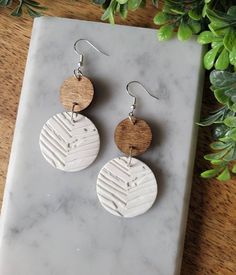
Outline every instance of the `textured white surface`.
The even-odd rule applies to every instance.
[[[64,112],[55,115],[48,120],[44,125],[40,134],[40,138],[39,140],[41,151],[46,160],[55,168],[68,172],[72,172],[79,171],[86,168],[96,159],[100,145],[100,141],[98,132],[94,124],[86,117],[80,114],[75,114],[72,121],[72,112]]]
[[[99,173],[97,183],[97,191],[98,197],[103,207],[108,211],[114,215],[127,218],[134,217],[144,213],[152,206],[156,198],[157,192],[157,183],[154,175],[149,167],[141,161],[133,157],[129,166],[129,159],[126,157],[120,157],[111,160],[103,167]]]
[[[179,273],[191,185],[192,168],[195,152],[197,110],[202,88],[201,79],[202,72],[201,61],[202,49],[194,39],[183,43],[174,39],[165,43],[157,42],[156,30],[128,27],[66,19],[52,18],[39,18],[35,20],[18,113],[3,205],[0,238],[0,275],[144,275],[175,275]],[[159,102],[146,95],[141,88],[131,89],[138,97],[138,105],[136,115],[148,121],[153,131],[153,141],[150,149],[140,157],[151,169],[158,180],[158,197],[152,208],[144,214],[132,219],[121,219],[104,211],[97,197],[96,184],[98,173],[106,162],[119,154],[113,138],[115,128],[122,118],[126,118],[133,100],[125,92],[126,83],[133,80],[139,80],[154,94],[160,97]],[[52,115],[63,111],[58,94],[62,81],[71,75],[78,62],[77,57],[73,50],[73,43],[80,38],[86,38],[111,56],[107,57],[98,54],[86,45],[80,47],[84,54],[84,73],[94,82],[95,96],[92,105],[82,113],[92,120],[99,130],[101,147],[97,158],[89,168],[76,173],[67,173],[51,167],[43,158],[38,143],[40,132],[44,124]]]

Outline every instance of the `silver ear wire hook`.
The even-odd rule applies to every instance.
[[[104,55],[108,56],[110,55],[106,53],[99,49],[93,44],[88,40],[86,39],[80,38],[82,39],[78,39],[74,44],[74,49],[76,53],[76,54],[80,55],[80,54],[77,49],[77,44],[82,41],[85,41],[87,43],[94,49],[98,52]]]
[[[134,111],[136,108],[136,104],[137,100],[136,96],[132,94],[129,90],[129,86],[134,83],[136,83],[140,85],[146,92],[150,96],[156,99],[157,100],[159,100],[159,98],[153,95],[147,90],[143,84],[138,81],[132,81],[128,83],[126,87],[127,94],[133,98],[133,104],[131,106],[131,112],[129,113],[129,117],[130,121],[134,124],[135,122],[134,115]]]
[[[75,53],[79,56],[78,68],[79,72],[81,67],[82,67],[83,63],[83,55],[80,53],[79,52],[77,48],[78,43],[83,41],[85,42],[95,50],[100,53],[106,56],[110,56],[108,54],[104,52],[99,49],[93,44],[88,40],[86,39],[80,38],[82,39],[78,39],[74,44],[74,49]]]

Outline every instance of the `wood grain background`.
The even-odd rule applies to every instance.
[[[204,180],[199,177],[200,172],[207,168],[207,164],[203,159],[203,154],[209,152],[208,145],[210,141],[210,129],[200,129],[198,141],[197,153],[194,172],[192,192],[188,219],[182,268],[181,274],[188,275],[223,274],[221,275],[236,274],[236,184],[234,180],[224,183],[213,180]],[[0,196],[1,202],[5,182],[8,163],[15,123],[17,109],[30,38],[32,25],[32,19],[27,16],[20,18],[9,17],[10,9],[6,9],[0,9],[0,119]],[[100,21],[102,10],[98,7],[92,5],[90,1],[55,0],[53,1],[39,1],[50,8],[44,13],[47,15],[79,19],[87,20]],[[118,18],[116,23],[136,26],[149,27],[156,27],[151,21],[157,10],[149,4],[146,9],[135,12],[130,12],[128,19],[124,22]],[[215,108],[214,98],[208,88],[209,84],[206,81],[203,100],[202,115],[207,114],[208,110]]]

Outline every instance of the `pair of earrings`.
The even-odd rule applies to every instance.
[[[144,153],[150,146],[152,138],[152,131],[146,121],[135,117],[134,113],[137,101],[135,96],[129,90],[130,85],[136,83],[142,86],[145,91],[151,96],[156,99],[158,98],[150,94],[144,86],[139,81],[133,81],[127,84],[126,88],[127,94],[133,98],[133,102],[128,117],[120,122],[116,128],[114,136],[115,142],[119,150],[123,152],[125,156],[115,158],[105,164],[99,173],[97,180],[97,194],[100,202],[105,209],[114,215],[124,217],[132,217],[145,213],[153,204],[157,195],[157,183],[154,174],[146,164],[134,157]],[[91,120],[79,113],[91,104],[94,94],[94,90],[93,85],[89,78],[84,76],[81,70],[83,63],[83,55],[78,52],[77,47],[78,43],[82,41],[86,42],[94,49],[100,53],[108,55],[95,47],[92,43],[85,39],[79,39],[74,44],[74,49],[79,58],[78,68],[74,70],[74,76],[70,77],[63,82],[60,91],[60,100],[66,111],[57,114],[50,118],[44,125],[41,131],[39,141],[42,154],[47,161],[55,168],[68,172],[72,172],[79,171],[86,168],[93,163],[98,154],[100,145],[100,137],[97,129]]]

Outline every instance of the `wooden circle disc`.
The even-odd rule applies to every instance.
[[[94,90],[92,82],[91,82],[87,77],[83,76],[79,79],[74,76],[73,76],[71,77],[70,77],[64,81],[61,87],[60,94],[60,99],[62,104],[66,110],[71,111],[74,103],[75,104],[76,103],[74,110],[76,112],[78,112],[88,107],[92,101],[94,94]]]
[[[151,129],[145,120],[137,119],[136,117],[134,125],[129,118],[127,118],[119,123],[115,130],[115,137],[114,135],[116,145],[121,151],[127,155],[131,154],[130,153],[130,149],[132,146],[132,156],[136,156],[141,154],[145,152],[149,147],[151,143],[152,138],[152,134]]]

